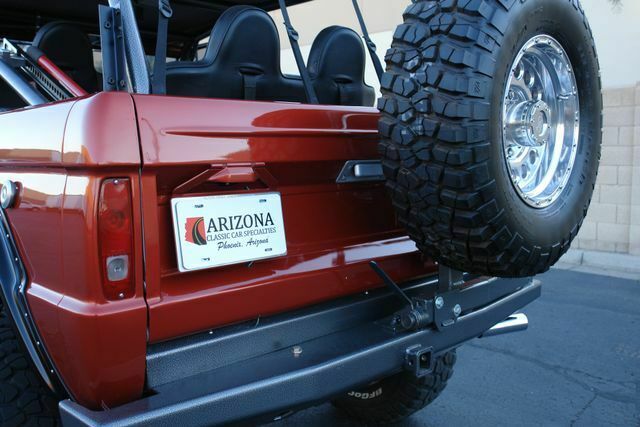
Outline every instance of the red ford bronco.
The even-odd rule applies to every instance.
[[[61,424],[68,426],[214,425],[271,420],[328,400],[357,420],[384,425],[401,419],[429,404],[442,392],[453,371],[456,347],[473,338],[525,329],[527,317],[517,312],[540,295],[540,283],[530,277],[547,270],[567,251],[586,214],[593,191],[600,156],[602,103],[598,63],[591,31],[578,0],[412,0],[386,54],[386,73],[378,60],[357,2],[344,1],[345,12],[354,6],[362,31],[332,25],[317,36],[305,61],[287,7],[305,0],[172,0],[48,1],[2,0],[0,22],[0,207],[0,421],[3,426]],[[300,71],[295,77],[281,73],[279,32],[268,11],[280,8]],[[363,80],[368,49],[381,82],[382,98]]]

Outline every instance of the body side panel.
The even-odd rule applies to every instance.
[[[27,298],[30,311],[55,367],[73,398],[83,405],[97,409],[117,405],[141,396],[144,384],[145,367],[147,315],[143,294],[142,257],[137,257],[135,268],[136,293],[134,298],[116,302],[108,301],[103,296],[97,244],[97,200],[102,180],[108,177],[126,177],[131,178],[134,201],[139,200],[139,147],[133,102],[128,94],[104,93],[93,96],[0,115],[0,179],[10,179],[18,184],[19,196],[15,207],[5,210],[26,268],[28,279]],[[140,203],[134,203],[135,252],[142,253]]]

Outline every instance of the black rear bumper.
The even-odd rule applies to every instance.
[[[537,298],[541,291],[539,282],[528,279],[490,279],[460,290],[440,294],[446,302],[442,310],[448,310],[455,305],[460,305],[461,315],[452,322],[413,332],[399,332],[390,327],[389,317],[403,304],[386,291],[350,298],[341,302],[301,311],[293,315],[277,317],[248,326],[239,326],[152,347],[148,357],[148,380],[152,395],[125,405],[105,411],[91,411],[69,400],[59,403],[63,426],[142,426],[175,425],[187,426],[216,425],[263,416],[272,416],[325,401],[344,392],[403,370],[427,370],[433,357],[478,336]],[[409,294],[435,297],[438,283],[436,279],[411,284],[408,289]],[[424,366],[415,366],[415,354],[423,355]]]

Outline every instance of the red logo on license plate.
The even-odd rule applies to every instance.
[[[204,218],[202,217],[198,217],[194,218],[187,218],[185,227],[186,231],[185,237],[186,241],[197,245],[202,246],[207,244],[205,229]]]

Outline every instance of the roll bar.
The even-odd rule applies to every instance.
[[[0,77],[30,106],[40,105],[48,102],[40,93],[29,84],[27,80],[23,77],[12,67],[8,65],[5,58],[0,57]]]
[[[118,11],[121,19],[125,56],[133,93],[147,94],[152,93],[152,85],[150,74],[135,15],[132,0],[109,0],[109,6],[114,11]],[[299,37],[298,33],[293,26],[287,10],[286,0],[277,0],[284,19],[284,23],[306,92],[308,102],[312,104],[318,104],[319,102],[298,43]],[[361,11],[357,0],[352,0],[353,6],[358,19],[367,48],[379,79],[384,71],[381,62],[376,53],[376,47],[370,37]],[[122,84],[118,84],[120,78],[115,85],[107,80],[104,85],[106,90],[117,90],[122,88]],[[164,21],[160,18],[159,31],[162,27],[166,38],[166,22],[171,14],[167,14]],[[108,40],[113,46],[112,37],[106,37],[101,27],[101,36],[103,40],[103,45],[106,46]],[[153,91],[162,93],[163,85],[155,82],[159,89]],[[162,13],[162,5],[170,3],[165,0],[160,0],[160,12]],[[104,64],[113,64],[112,58],[105,58]],[[158,44],[156,51],[161,52],[158,48],[163,47]],[[119,74],[115,69],[113,74]],[[107,72],[104,79],[108,79]],[[160,37],[158,42],[163,42]]]

